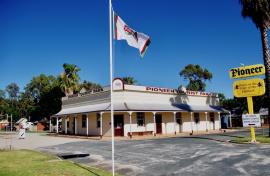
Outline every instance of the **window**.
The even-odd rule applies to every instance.
[[[96,113],[96,117],[97,121],[95,122],[97,122],[96,126],[98,127],[96,128],[100,128],[101,124],[101,118],[99,113]]]
[[[140,126],[144,126],[145,122],[145,113],[143,112],[139,112],[135,113],[137,114],[137,125]]]
[[[177,124],[182,125],[182,116],[181,112],[177,113],[176,114],[176,120]]]
[[[84,114],[82,116],[82,128],[86,128],[86,124],[87,118],[86,120],[87,116],[88,115]]]
[[[194,119],[195,123],[199,123],[200,121],[199,113],[194,113]]]

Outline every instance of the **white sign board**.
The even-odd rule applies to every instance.
[[[243,127],[255,126],[256,127],[261,127],[261,123],[260,114],[243,114],[242,117]]]

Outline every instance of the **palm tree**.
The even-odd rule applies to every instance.
[[[242,6],[242,15],[244,18],[249,17],[260,31],[263,53],[263,57],[264,63],[266,70],[265,76],[266,78],[266,93],[268,101],[268,114],[269,134],[269,138],[270,136],[270,86],[270,62],[269,55],[268,38],[267,34],[270,24],[270,5],[269,0],[240,0],[240,2]]]
[[[79,70],[80,72],[80,68],[73,64],[65,64],[67,63],[63,64],[64,71],[60,76],[60,86],[61,90],[65,93],[66,96],[71,95],[75,92],[78,91],[79,87],[79,83],[80,77],[78,75]]]
[[[125,84],[133,85],[137,83],[137,82],[133,77],[127,76],[128,77],[124,77],[122,78]]]

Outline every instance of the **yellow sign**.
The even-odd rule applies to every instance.
[[[240,78],[254,76],[261,75],[265,74],[265,69],[264,65],[260,64],[256,64],[256,65],[245,66],[237,68],[234,68],[230,69],[230,78]]]
[[[264,80],[259,78],[257,78],[253,79],[245,80],[235,81],[233,85],[234,91],[234,96],[237,97],[246,97],[259,96],[264,94],[265,92],[265,85]]]

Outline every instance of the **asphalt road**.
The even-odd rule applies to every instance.
[[[173,138],[161,139],[145,140],[115,141],[115,150],[116,172],[125,175],[141,175],[148,176],[171,175],[182,175],[189,176],[198,175],[203,176],[242,175],[249,176],[258,175],[262,176],[270,175],[270,171],[269,167],[270,163],[270,145],[244,144],[235,144],[213,141],[219,138],[225,141],[230,138],[230,135],[249,135],[249,132],[236,132],[231,134],[221,135],[207,135],[201,136],[205,139],[199,138]],[[111,166],[111,145],[110,141],[80,141],[52,146],[39,148],[39,150],[54,154],[65,153],[90,153],[89,157],[73,159],[73,161],[110,170]],[[212,137],[214,140],[207,140]]]

